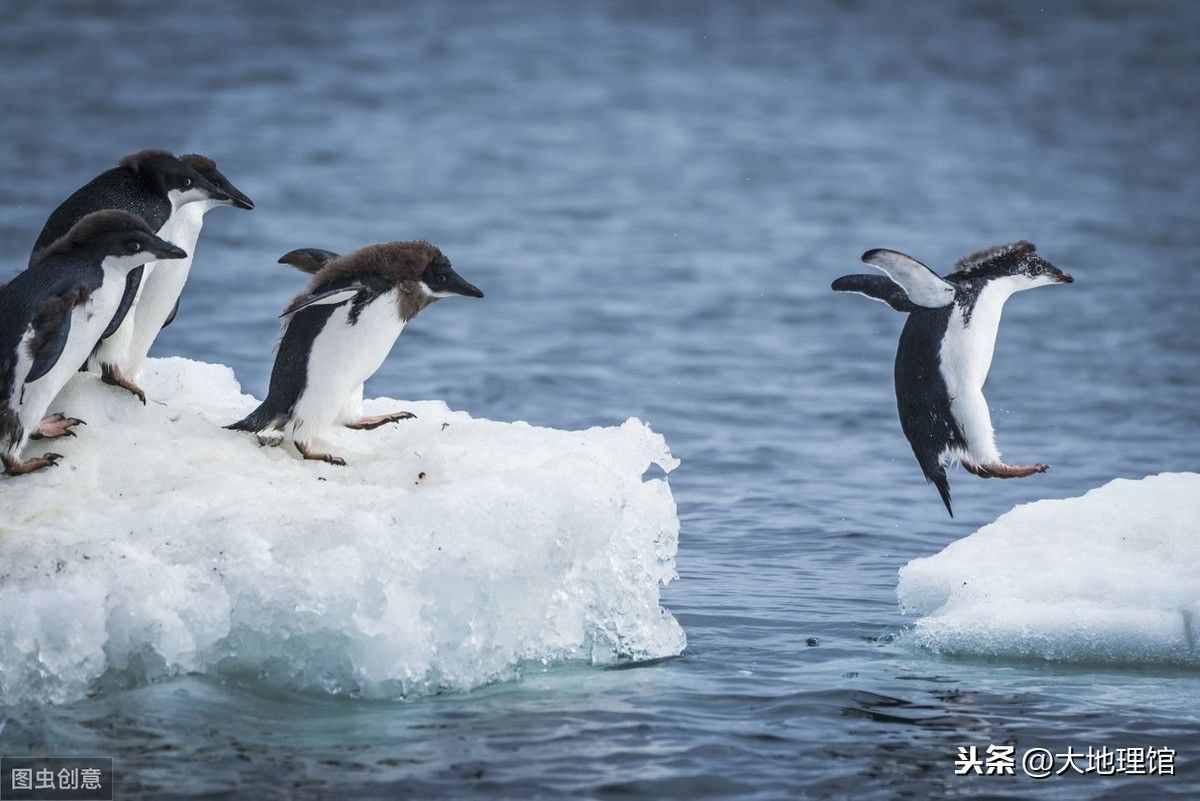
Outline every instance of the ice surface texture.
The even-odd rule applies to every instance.
[[[0,479],[0,704],[70,701],[92,692],[192,671],[320,692],[387,697],[466,689],[516,674],[524,665],[576,661],[599,663],[677,655],[686,639],[674,617],[660,606],[660,588],[674,578],[679,523],[666,479],[642,480],[651,463],[669,471],[677,465],[662,437],[634,418],[617,427],[567,431],[474,419],[439,402],[366,401],[367,415],[409,409],[419,418],[368,432],[340,430],[329,436],[332,451],[347,458],[348,468],[301,460],[286,448],[260,448],[253,436],[220,429],[255,407],[227,367],[178,359],[150,360],[140,380],[152,400],[148,406],[81,373],[51,408],[87,419],[77,438],[34,445],[33,453],[52,448],[66,455],[60,467],[19,479]]]
[[[1040,501],[1018,507],[932,557],[913,560],[901,569],[898,596],[903,611],[922,615],[912,635],[917,643],[945,653],[1044,659],[1068,662],[1173,664],[1187,668],[1200,667],[1200,474],[1160,474],[1140,480],[1115,480],[1078,498]]]

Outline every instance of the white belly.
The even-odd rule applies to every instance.
[[[308,363],[307,384],[295,406],[290,427],[294,439],[301,442],[309,442],[334,424],[366,380],[377,371],[390,352],[405,323],[399,317],[397,292],[393,290],[379,297],[361,311],[356,325],[350,327],[348,320],[351,303],[346,303],[334,310],[320,334],[315,338]]]
[[[71,327],[64,350],[53,367],[39,379],[24,385],[20,417],[27,434],[32,433],[61,389],[79,370],[110,321],[124,292],[125,274],[105,268],[103,285],[92,294],[87,301],[71,311]]]
[[[145,294],[158,268],[171,264],[174,259],[162,262],[155,261],[145,264],[140,284],[133,303],[118,329],[109,337],[99,343],[87,364],[90,371],[99,373],[101,364],[109,364],[117,367],[128,377],[132,378],[134,369],[131,358],[137,317]],[[167,220],[156,233],[160,238],[184,248],[190,255],[192,250],[180,244],[177,239],[187,206],[174,208]]]
[[[134,313],[128,318],[130,327],[126,359],[121,368],[132,379],[141,367],[152,345],[175,306],[188,279],[203,221],[203,215],[207,208],[207,203],[195,202],[185,206],[172,216],[178,220],[163,228],[171,228],[165,238],[187,252],[187,258],[161,261],[148,265]]]
[[[973,307],[969,321],[965,320],[961,307],[956,304],[952,310],[942,345],[940,371],[947,388],[951,403],[951,411],[967,442],[967,452],[952,455],[978,465],[999,463],[1000,455],[994,441],[994,433],[983,389],[991,366],[1003,305],[1014,290],[1004,278],[991,282],[982,290]]]

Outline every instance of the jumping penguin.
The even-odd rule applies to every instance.
[[[104,209],[123,210],[140,216],[161,239],[175,242],[174,226],[181,208],[190,203],[216,199],[227,202],[232,198],[171,153],[161,150],[144,150],[124,157],[117,167],[106,171],[73,193],[50,215],[35,243],[30,261],[31,265],[44,249],[67,233],[69,229],[87,214]],[[145,402],[144,392],[135,384],[126,369],[134,315],[129,313],[138,300],[145,274],[153,271],[152,261],[130,272],[120,306],[121,327],[107,333],[95,352],[86,359],[89,369],[100,373],[106,383],[124,388]]]
[[[936,486],[948,512],[954,517],[945,465],[956,458],[968,471],[982,478],[1019,478],[1046,471],[1048,464],[1005,465],[996,446],[989,410],[982,391],[991,365],[1003,305],[1013,293],[1046,285],[1072,283],[1074,279],[1039,256],[1033,243],[1022,241],[981,250],[959,261],[954,272],[942,278],[921,262],[894,250],[876,249],[865,252],[861,259],[887,275],[847,275],[832,282],[834,291],[858,293],[910,314],[900,338],[895,365],[895,388],[901,425],[926,478]]]
[[[46,418],[45,411],[105,333],[120,324],[119,309],[130,271],[156,259],[182,259],[187,253],[159,237],[142,218],[124,211],[110,210],[86,214],[59,240],[40,250],[37,260],[0,290],[0,461],[8,475],[20,475],[54,465],[62,456],[53,452],[24,462],[19,457],[28,440],[36,434],[51,438],[74,434],[69,429],[82,421],[58,415]]]
[[[314,276],[307,290],[290,302],[283,312],[283,331],[272,372],[267,398],[250,415],[226,428],[259,434],[282,429],[304,458],[345,466],[343,458],[315,450],[315,439],[334,424],[366,430],[413,416],[409,411],[364,418],[361,410],[363,383],[381,366],[407,322],[425,307],[439,299],[455,295],[483,298],[483,293],[458,275],[438,248],[421,240],[370,245],[344,256],[317,249],[303,249],[287,253],[279,260]]]
[[[200,154],[180,155],[179,160],[193,169],[220,191],[224,197],[216,196],[188,203],[178,210],[171,225],[170,240],[190,254],[185,258],[162,265],[156,265],[143,276],[141,292],[136,302],[135,313],[129,316],[131,327],[128,348],[123,359],[117,354],[117,365],[122,374],[131,379],[135,378],[160,331],[173,321],[178,312],[181,294],[190,272],[205,213],[218,206],[232,206],[247,210],[254,209],[253,201],[230,182],[218,169],[214,161]]]

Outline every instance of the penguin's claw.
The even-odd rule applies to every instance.
[[[65,436],[76,437],[76,433],[70,429],[78,425],[87,425],[84,421],[74,418],[69,418],[61,413],[56,413],[43,418],[40,422],[37,430],[31,435],[31,439],[53,439]]]
[[[22,462],[18,460],[7,457],[0,458],[3,464],[5,473],[10,476],[17,476],[29,474],[50,467],[57,466],[58,461],[63,458],[61,454],[51,452]]]
[[[296,442],[295,445],[302,457],[306,460],[322,461],[335,466],[346,466],[346,461],[341,457],[326,453],[311,451],[303,444]]]
[[[112,365],[107,364],[103,364],[101,378],[104,383],[122,388],[126,390],[137,397],[145,407],[147,401],[146,396],[143,390],[129,379],[124,376],[120,369]]]
[[[983,478],[995,478],[1006,479],[1027,477],[1037,473],[1043,473],[1049,470],[1049,465],[1041,463],[1030,465],[1010,465],[1002,463],[991,465],[974,465],[964,462],[963,467],[976,476]]]
[[[415,419],[416,415],[410,412],[404,411],[394,413],[360,418],[360,419],[354,422],[346,424],[346,427],[355,430],[373,430],[389,423],[396,422],[407,419]]]

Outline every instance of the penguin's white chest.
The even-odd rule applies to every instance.
[[[972,391],[981,391],[989,373],[994,354],[995,344],[1004,303],[1013,291],[1007,284],[1007,279],[998,279],[984,286],[968,315],[962,305],[956,302],[951,312],[941,349],[941,371],[951,398]]]
[[[326,324],[314,340],[310,362],[309,384],[325,375],[343,376],[352,388],[363,382],[378,370],[390,352],[405,325],[399,317],[398,293],[394,290],[380,296],[362,308],[353,324],[350,319],[352,303],[344,303],[331,314]],[[312,372],[314,368],[320,371],[314,376]]]
[[[350,322],[351,302],[344,303],[331,313],[325,325],[314,339],[308,361],[306,383],[296,405],[294,416],[303,426],[321,429],[332,424],[349,398],[382,365],[406,324],[400,319],[397,290],[382,295],[361,309],[354,324]]]

